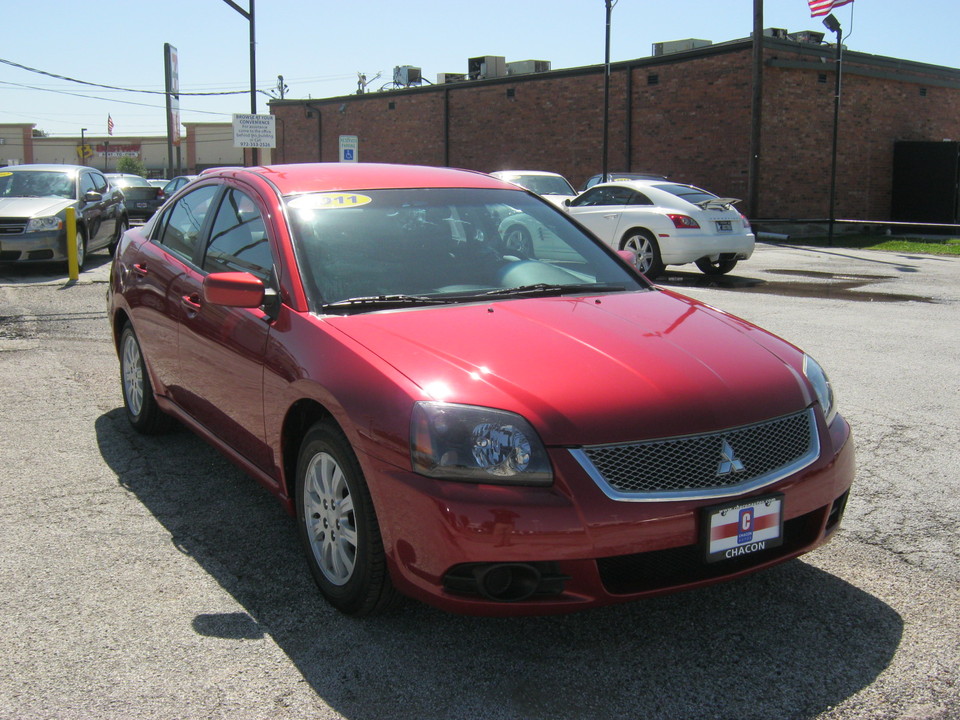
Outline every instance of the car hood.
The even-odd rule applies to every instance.
[[[520,413],[532,423],[548,445],[574,445],[617,442],[703,432],[752,423],[800,410],[812,403],[812,395],[800,373],[802,354],[793,346],[748,323],[681,296],[657,290],[577,298],[539,298],[323,318],[395,368],[420,388],[423,399],[496,407]]]
[[[52,197],[10,197],[8,198],[0,198],[0,215],[8,217],[31,217],[53,215],[74,204],[74,200]]]

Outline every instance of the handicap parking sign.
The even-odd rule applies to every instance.
[[[358,137],[344,135],[339,137],[339,158],[340,162],[358,162]]]

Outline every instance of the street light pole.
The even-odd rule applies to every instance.
[[[606,16],[605,43],[604,82],[602,158],[601,166],[603,183],[607,181],[608,168],[609,116],[610,58],[610,41],[612,8],[616,0],[605,0]]]
[[[830,186],[829,215],[828,246],[833,246],[834,236],[834,226],[836,218],[835,202],[836,188],[839,114],[841,94],[842,48],[841,37],[842,33],[841,24],[831,12],[823,21],[824,26],[836,33],[836,54],[834,112],[833,120],[832,143],[831,175]]]
[[[249,11],[246,11],[238,5],[232,0],[225,0],[223,1],[235,10],[248,20],[249,26],[249,39],[250,49],[249,53],[250,61],[250,92],[251,114],[256,114],[256,59],[255,46],[256,42],[255,37],[255,0],[248,0],[249,4]],[[259,165],[259,152],[257,148],[251,148],[252,152],[251,155],[253,165]]]
[[[86,155],[85,153],[86,149],[85,142],[85,136],[86,128],[81,128],[81,135],[80,158],[81,160],[80,164],[85,164]]]

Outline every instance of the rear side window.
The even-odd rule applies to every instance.
[[[273,262],[270,246],[260,211],[250,197],[239,191],[232,189],[225,194],[215,217],[202,266],[206,272],[249,272],[265,281],[269,280]]]
[[[660,184],[655,186],[657,189],[665,191],[674,195],[693,204],[716,199],[717,196],[701,189],[693,186],[677,184]]]
[[[206,216],[219,187],[214,185],[207,185],[189,193],[180,199],[166,214],[157,239],[170,252],[188,261],[192,261]]]

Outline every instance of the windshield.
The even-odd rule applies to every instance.
[[[540,175],[530,175],[519,174],[515,175],[504,176],[504,179],[527,189],[539,195],[576,195],[575,191],[563,177]]]
[[[74,175],[65,172],[53,171],[26,171],[0,170],[0,197],[55,197],[67,199],[76,199],[76,184]]]
[[[349,305],[351,311],[412,303],[433,304],[515,295],[609,292],[641,289],[649,286],[611,257],[608,250],[588,236],[554,207],[522,192],[510,190],[452,189],[401,189],[344,193],[314,193],[287,198],[298,259],[313,304],[328,310],[337,303]]]

